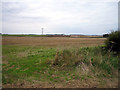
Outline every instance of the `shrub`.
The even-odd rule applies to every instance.
[[[110,33],[109,36],[105,42],[106,46],[107,49],[111,51],[118,52],[120,52],[120,31],[114,31]]]
[[[105,38],[109,36],[109,34],[104,34],[103,37],[105,37]]]

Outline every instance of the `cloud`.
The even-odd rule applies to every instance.
[[[98,2],[94,0],[85,0],[84,2],[79,0],[60,0],[62,1],[56,0],[43,0],[37,1],[39,0],[33,1],[34,0],[27,1],[29,0],[23,1],[21,0],[20,2],[13,0],[13,2],[8,2],[3,1],[2,6],[2,10],[3,18],[2,16],[3,24],[3,33],[35,33],[40,32],[40,28],[43,27],[45,28],[45,32],[58,33],[75,33],[94,34],[101,34],[106,33],[110,30],[113,29],[117,29],[118,12],[116,11],[118,10],[117,3],[118,0],[102,0],[99,2]]]
[[[62,1],[69,2],[79,2],[77,1],[82,2],[118,2],[120,0],[64,0]],[[19,0],[21,1],[15,0],[0,0],[3,2],[34,2],[34,0]],[[35,0],[35,2],[42,2],[40,1],[44,2],[42,1],[47,2],[52,2],[50,1],[54,2],[52,1],[56,2],[58,0]]]

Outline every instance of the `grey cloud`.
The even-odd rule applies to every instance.
[[[41,26],[45,24],[49,32],[63,33],[75,33],[94,34],[100,34],[108,32],[111,29],[116,29],[117,27],[117,3],[115,2],[104,2],[106,3],[99,2],[101,3],[95,2],[80,2],[80,0],[64,0],[58,1],[60,0],[55,1],[53,0],[49,1],[45,0],[45,2],[41,0],[41,2],[32,4],[34,3],[19,2],[15,3],[16,2],[8,3],[3,3],[3,8],[2,13],[3,11],[3,17],[2,19],[4,23],[3,30],[4,28],[4,33],[11,32],[23,32],[28,33],[35,32],[39,32],[39,23]],[[22,27],[21,30],[17,29],[21,26]],[[11,29],[13,30],[9,31],[11,27]],[[33,25],[31,24],[34,23],[36,23]],[[37,28],[35,25],[36,24]]]

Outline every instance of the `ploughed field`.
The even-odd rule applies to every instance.
[[[63,37],[42,37],[44,38],[40,37],[18,37],[6,36],[2,38],[3,42],[2,40],[3,45],[33,45],[48,46],[80,46],[78,47],[83,46],[92,46],[103,45],[104,43],[105,38],[77,38]]]
[[[104,51],[104,42],[107,38],[81,38],[59,37],[27,37],[3,36],[2,39],[2,81],[3,87],[11,88],[99,88],[103,87],[107,88],[118,87],[118,60],[120,57],[115,55],[111,52]]]

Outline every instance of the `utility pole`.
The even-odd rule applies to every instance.
[[[118,3],[118,30],[120,30],[120,0]]]
[[[42,40],[43,38],[43,27],[42,29]]]

